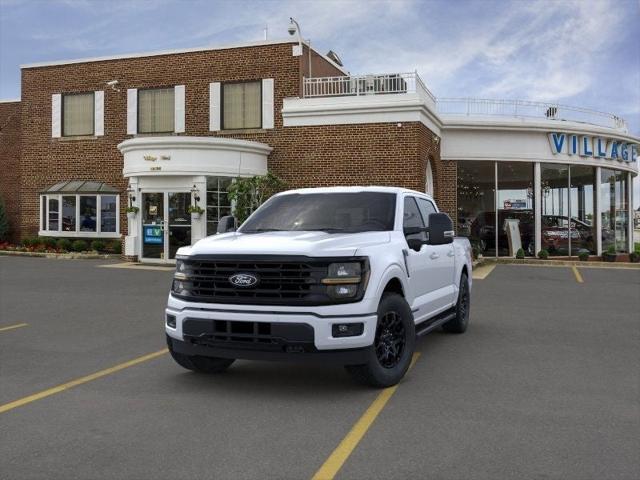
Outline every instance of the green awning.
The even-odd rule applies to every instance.
[[[117,194],[121,192],[118,189],[103,182],[93,181],[72,180],[70,181],[60,182],[40,192],[43,194],[53,193],[58,194]]]

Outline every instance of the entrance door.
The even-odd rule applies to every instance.
[[[191,220],[190,215],[187,211],[191,198],[190,193],[180,192],[156,192],[150,193],[144,192],[142,196],[142,226],[141,239],[142,243],[141,254],[141,261],[148,261],[162,262],[174,260],[178,248],[191,244]]]

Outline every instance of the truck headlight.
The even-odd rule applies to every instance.
[[[329,265],[327,278],[322,279],[322,283],[327,285],[327,293],[331,298],[338,299],[350,298],[355,297],[358,292],[359,284],[363,282],[362,273],[362,266],[360,262],[343,262],[339,263],[333,263]]]

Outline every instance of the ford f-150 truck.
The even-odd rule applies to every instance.
[[[274,195],[255,211],[236,231],[234,217],[222,217],[216,234],[177,251],[176,268],[165,314],[165,327],[170,353],[179,365],[196,372],[216,373],[227,369],[236,359],[317,360],[344,365],[356,380],[377,387],[386,387],[398,383],[409,368],[417,337],[440,327],[448,332],[463,333],[469,322],[472,260],[470,243],[464,238],[455,238],[451,218],[439,211],[430,196],[406,189],[386,187],[334,187],[292,190]]]

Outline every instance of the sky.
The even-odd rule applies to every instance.
[[[353,0],[269,0],[263,1],[225,0],[0,0],[0,99],[20,97],[20,64],[45,61],[264,40],[266,26],[269,39],[286,39],[290,15],[298,21],[304,38],[310,38],[313,46],[321,52],[336,50],[351,73],[407,72],[417,70],[429,89],[438,97],[471,97],[551,101],[613,113],[627,119],[631,133],[640,137],[640,0]],[[640,182],[636,181],[635,201],[640,203]]]

